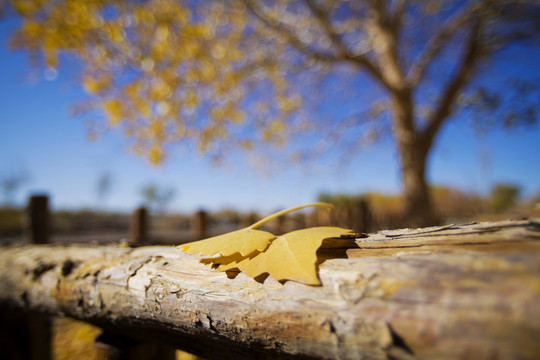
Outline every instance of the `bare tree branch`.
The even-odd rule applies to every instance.
[[[498,14],[500,24],[494,33],[483,46],[490,51],[491,55],[505,48],[509,45],[531,40],[537,44],[539,39],[538,34],[540,31],[540,8],[537,6],[530,6],[526,3],[521,6],[515,5],[511,7],[505,7],[499,10],[500,14]]]
[[[323,28],[327,36],[331,39],[332,43],[336,46],[340,54],[346,54],[348,51],[346,46],[335,30],[333,26],[328,18],[328,14],[312,0],[304,0],[304,1],[317,20]]]
[[[319,20],[325,29],[332,41],[338,48],[338,54],[329,53],[316,50],[300,40],[293,30],[289,28],[284,24],[269,18],[265,15],[263,10],[252,0],[243,0],[249,10],[266,25],[278,33],[286,37],[291,45],[302,54],[315,60],[328,63],[347,62],[362,68],[368,72],[373,77],[388,87],[387,83],[377,66],[365,56],[356,56],[349,53],[346,47],[332,27],[322,9],[318,8],[312,1],[304,0],[310,3],[315,7],[312,10]]]
[[[430,38],[423,52],[417,57],[406,76],[408,83],[413,87],[419,84],[422,80],[429,66],[433,60],[445,47],[460,28],[469,20],[477,4],[473,3],[447,20],[442,26],[437,33]]]
[[[397,0],[394,5],[393,13],[392,18],[393,22],[398,26],[400,26],[401,25],[405,14],[407,2],[406,0]]]
[[[482,45],[481,44],[480,34],[482,29],[482,23],[480,17],[476,17],[471,21],[469,38],[463,53],[461,61],[453,78],[447,84],[443,91],[436,108],[428,118],[428,123],[423,132],[424,145],[429,148],[440,127],[451,111],[452,106],[457,96],[465,85],[481,53],[480,49]]]
[[[402,60],[398,48],[398,44],[400,25],[395,24],[396,17],[391,15],[384,2],[375,0],[371,0],[370,4],[373,15],[367,31],[371,40],[373,49],[378,59],[380,69],[383,83],[391,93],[398,94],[405,90],[406,86],[402,64]]]
[[[307,44],[301,41],[295,33],[283,23],[270,18],[265,14],[263,9],[254,2],[256,1],[248,0],[243,0],[248,9],[260,20],[267,26],[278,33],[286,37],[287,39],[294,48],[303,54],[316,60],[327,62],[334,62],[337,60],[335,55],[330,53],[325,53],[319,52],[312,48]]]

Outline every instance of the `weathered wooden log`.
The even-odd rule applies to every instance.
[[[526,220],[409,230],[388,231],[357,239],[355,246],[347,250],[348,258],[323,260],[318,269],[323,286],[312,287],[293,282],[279,283],[268,278],[263,284],[242,274],[225,274],[200,263],[196,256],[185,254],[172,247],[141,247],[136,249],[111,246],[67,246],[33,245],[0,249],[0,301],[5,305],[55,315],[65,315],[95,323],[109,331],[135,338],[159,340],[208,358],[277,358],[375,359],[536,359],[540,352],[540,231]],[[350,247],[350,240],[328,241],[321,254],[344,253],[343,243]]]

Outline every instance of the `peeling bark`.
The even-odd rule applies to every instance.
[[[219,272],[172,247],[151,246],[132,249],[114,246],[57,246],[35,245],[0,249],[0,303],[46,314],[69,316],[94,323],[110,331],[137,339],[158,340],[209,358],[276,358],[363,359],[473,359],[510,358],[533,359],[540,353],[540,307],[537,300],[540,296],[540,232],[526,221],[510,222],[387,231],[350,241],[329,242],[322,252],[327,259],[331,252],[343,253],[342,246],[348,246],[348,258],[326,260],[320,264],[319,273],[323,286],[312,287],[292,282],[281,284],[269,278],[260,283],[244,275]]]

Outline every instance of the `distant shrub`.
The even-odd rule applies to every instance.
[[[499,213],[503,212],[511,207],[516,204],[521,190],[518,186],[511,184],[502,183],[496,185],[492,188],[489,200],[490,207],[495,213]]]
[[[17,235],[22,234],[23,230],[23,210],[15,208],[7,207],[0,207],[0,235]]]

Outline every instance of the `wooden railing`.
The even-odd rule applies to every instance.
[[[537,221],[525,220],[384,231],[350,240],[330,240],[324,243],[320,255],[319,275],[323,285],[318,287],[307,286],[293,282],[280,283],[268,278],[264,282],[252,279],[241,273],[222,273],[171,246],[140,246],[135,248],[117,245],[43,245],[33,244],[0,248],[0,301],[3,319],[2,340],[8,345],[24,344],[19,349],[29,358],[45,358],[50,353],[49,316],[68,316],[95,324],[103,328],[105,333],[97,340],[110,350],[104,358],[173,358],[176,347],[206,358],[235,359],[243,358],[396,359],[535,359],[540,352],[540,232]]]
[[[45,194],[30,197],[24,215],[23,236],[12,235],[7,239],[0,239],[0,241],[15,243],[25,242],[35,244],[85,242],[91,241],[101,243],[124,240],[131,245],[146,245],[175,244],[202,239],[209,236],[247,226],[259,220],[260,217],[252,213],[234,215],[234,220],[224,218],[216,219],[217,215],[201,210],[197,211],[190,216],[183,215],[151,214],[146,207],[138,207],[130,215],[101,213],[88,211],[77,213],[55,212],[49,210],[49,199]],[[305,227],[331,225],[353,229],[357,234],[376,230],[368,203],[364,200],[360,199],[338,207],[331,213],[324,209],[314,210],[310,213],[296,213],[292,216],[283,216],[267,224],[267,230],[279,234]],[[183,225],[172,224],[172,219],[180,218]],[[184,222],[189,218],[189,225]]]

